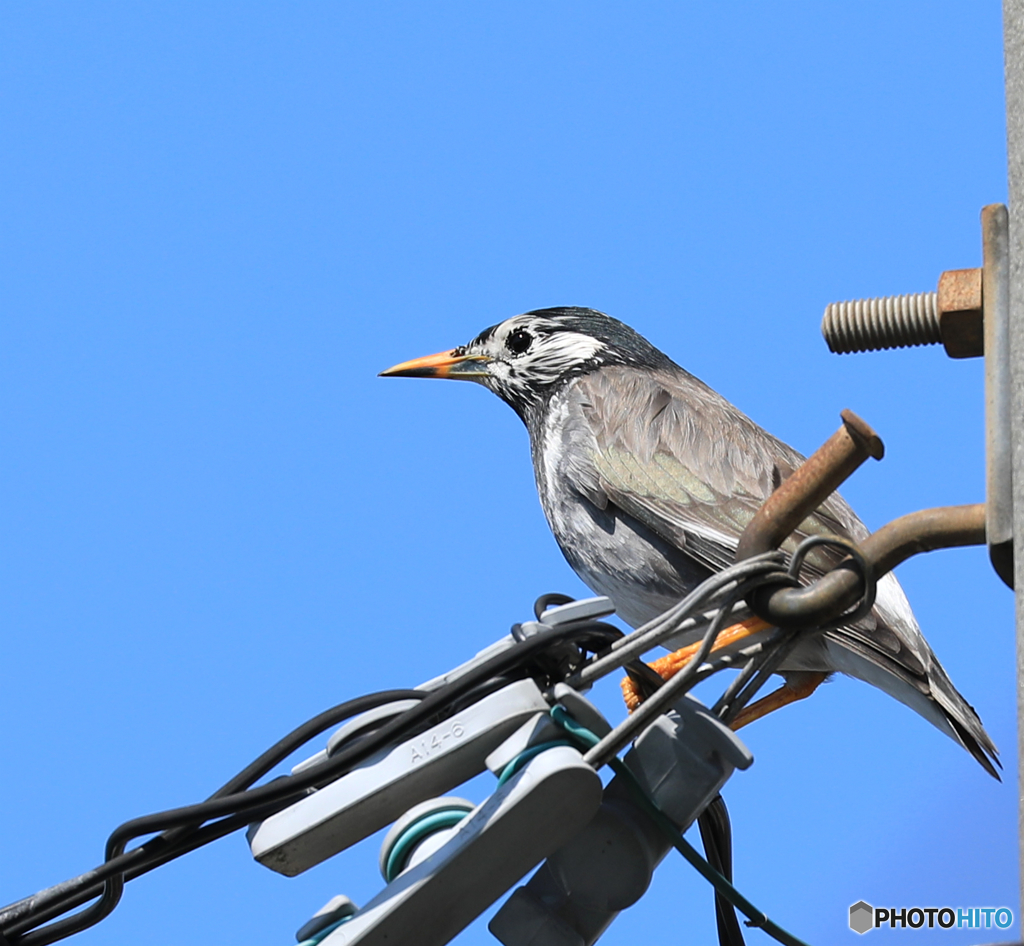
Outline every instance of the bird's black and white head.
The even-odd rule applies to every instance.
[[[428,377],[470,380],[484,385],[508,403],[524,418],[531,408],[545,402],[555,390],[573,378],[608,365],[630,365],[653,368],[664,367],[673,364],[668,358],[627,325],[597,310],[575,307],[563,307],[537,310],[513,317],[485,330],[468,343],[452,350],[402,363],[382,372],[382,376]]]

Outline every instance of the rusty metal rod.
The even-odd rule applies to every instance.
[[[737,548],[738,561],[776,548],[847,478],[870,456],[880,459],[884,450],[881,441],[869,426],[850,411],[842,411],[843,426],[769,497],[744,531]],[[986,544],[986,506],[982,504],[920,510],[891,521],[859,544],[876,579],[913,555],[941,548]],[[857,602],[863,592],[862,576],[844,562],[807,587],[795,588],[783,585],[763,587],[751,594],[747,603],[758,616],[778,627],[811,627],[829,623]]]
[[[880,460],[884,454],[884,445],[872,428],[851,411],[845,410],[840,413],[844,425],[772,493],[747,526],[739,540],[736,555],[738,561],[775,549],[843,482],[870,456]]]
[[[888,523],[862,542],[860,547],[874,566],[876,576],[881,576],[913,555],[938,549],[986,544],[986,507],[984,503],[968,505],[930,508],[907,514]]]
[[[888,523],[861,543],[859,548],[872,566],[875,578],[880,577],[911,556],[936,549],[985,544],[985,504],[931,508],[910,513]],[[810,585],[802,588],[778,587],[747,601],[759,616],[778,627],[811,627],[828,623],[857,602],[863,593],[862,578],[856,571],[841,564]]]

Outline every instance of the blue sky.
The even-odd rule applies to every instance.
[[[551,540],[536,499],[524,429],[508,408],[473,386],[377,379],[376,372],[400,360],[454,346],[515,312],[556,304],[590,305],[622,318],[784,440],[809,453],[836,428],[842,407],[860,412],[886,439],[887,458],[858,472],[843,491],[872,528],[915,508],[983,500],[981,362],[952,362],[937,348],[836,358],[817,332],[830,300],[933,289],[941,270],[980,265],[979,208],[1006,197],[1000,6],[995,1],[858,3],[173,3],[8,3],[0,14],[0,215],[3,555],[3,647],[0,901],[7,902],[98,864],[107,832],[126,818],[201,799],[291,727],[334,703],[373,689],[411,686],[463,660],[530,614],[533,597],[550,590],[586,594]],[[931,644],[1002,750],[1007,779],[997,785],[959,748],[901,705],[861,683],[844,679],[742,733],[757,762],[729,782],[738,886],[776,920],[813,944],[853,941],[845,910],[859,898],[881,905],[1017,906],[1013,601],[977,549],[925,555],[897,570]],[[77,939],[82,943],[291,942],[294,929],[336,892],[365,903],[380,887],[374,838],[293,881],[264,870],[235,835],[132,883],[114,916]],[[713,941],[712,894],[680,858],[665,861],[646,897],[613,925],[602,943]],[[895,932],[870,941],[978,942],[984,934]],[[611,680],[594,697],[614,720],[624,713]],[[478,921],[457,942],[494,942]]]

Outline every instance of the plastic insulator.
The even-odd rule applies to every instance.
[[[935,344],[941,343],[936,291],[834,303],[826,307],[821,326],[822,333],[831,353],[847,353]]]

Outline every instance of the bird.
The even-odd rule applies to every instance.
[[[805,459],[624,323],[598,310],[581,307],[552,307],[525,312],[487,328],[463,346],[396,365],[380,373],[384,377],[443,378],[476,382],[494,393],[515,411],[527,428],[539,498],[549,526],[568,564],[594,593],[610,596],[620,617],[634,629],[657,617],[712,574],[734,563],[739,536],[763,502]],[[970,752],[988,773],[997,779],[998,751],[973,708],[956,689],[926,641],[898,580],[890,573],[879,579],[872,613],[853,624],[802,637],[778,670],[785,682],[764,712],[809,695],[823,679],[840,672],[874,685],[913,710]],[[796,540],[811,533],[836,535],[857,542],[868,536],[867,528],[838,493],[834,493],[796,530]],[[838,554],[819,549],[813,574],[820,574],[838,560]]]

